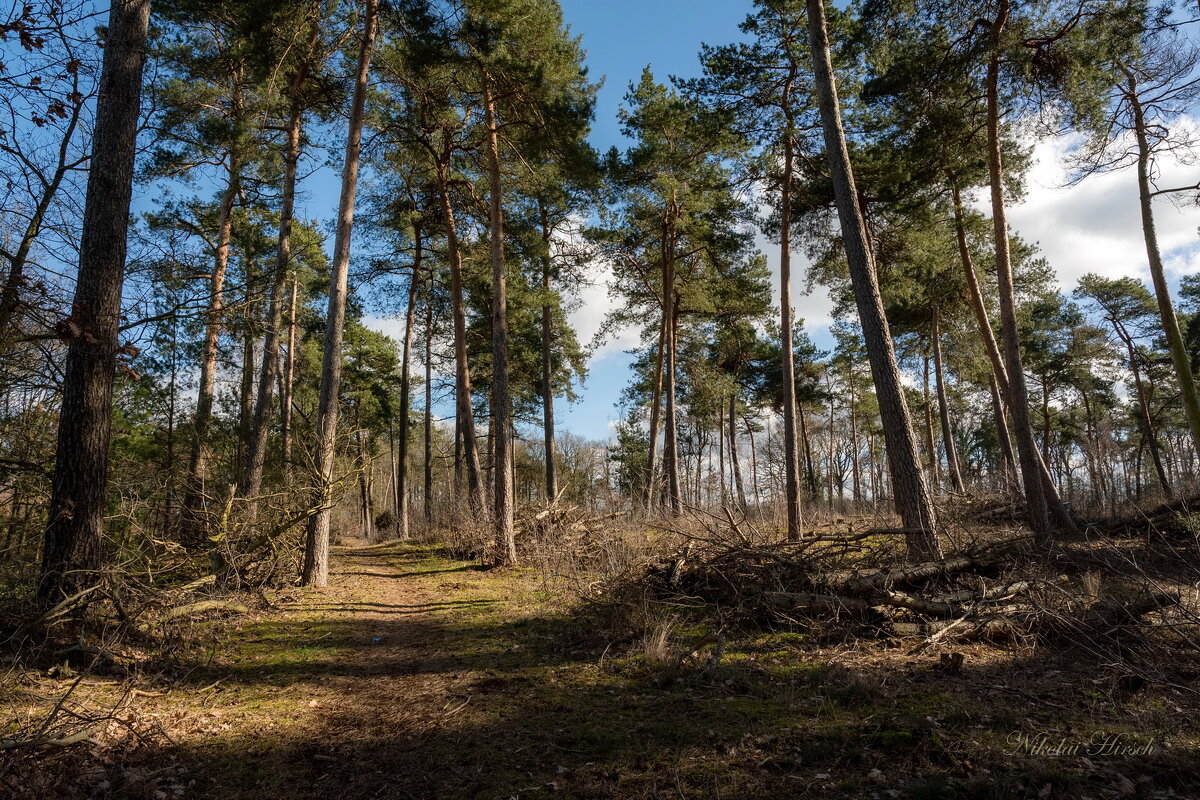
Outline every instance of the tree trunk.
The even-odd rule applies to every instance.
[[[286,484],[290,486],[294,477],[291,460],[292,428],[291,424],[295,365],[295,352],[297,341],[297,322],[296,317],[300,287],[296,270],[292,270],[290,293],[288,325],[288,340],[285,364],[281,379],[280,396],[281,458]]]
[[[787,539],[794,541],[801,539],[803,522],[798,457],[797,426],[797,401],[795,375],[793,329],[794,325],[791,294],[791,194],[794,166],[794,126],[791,110],[791,95],[796,78],[797,68],[792,64],[783,88],[782,101],[786,121],[783,139],[784,163],[780,186],[781,198],[780,213],[780,322],[783,388],[784,456],[785,472],[785,502],[787,518]]]
[[[722,508],[726,507],[728,503],[726,478],[726,444],[725,427],[723,421],[723,413],[718,405],[715,422],[715,431],[717,435],[718,455],[718,497],[719,503]]]
[[[829,50],[823,0],[807,0],[815,79],[832,180],[854,292],[875,386],[891,465],[893,492],[903,527],[917,531],[906,538],[910,553],[913,557],[926,557],[940,553],[935,532],[936,513],[920,467],[909,413],[866,237],[863,220],[856,199],[857,195],[843,129]]]
[[[456,482],[460,483],[464,460],[467,476],[469,508],[477,515],[486,515],[482,474],[475,425],[471,381],[466,343],[466,326],[462,276],[462,260],[453,208],[450,202],[447,171],[449,164],[449,135],[444,132],[444,148],[437,170],[438,193],[447,240],[447,256],[450,268],[455,357],[456,449],[455,468]]]
[[[509,346],[508,337],[507,284],[504,259],[504,239],[497,124],[491,86],[491,77],[481,69],[486,133],[487,168],[490,197],[490,254],[492,278],[492,408],[495,452],[493,466],[494,493],[495,555],[497,565],[508,566],[517,564],[513,515],[512,454],[512,406],[509,383]]]
[[[213,414],[217,365],[223,310],[223,296],[232,228],[232,213],[240,182],[240,162],[235,152],[230,150],[228,181],[219,206],[218,219],[218,232],[213,270],[209,278],[209,298],[205,321],[205,335],[201,351],[196,407],[193,420],[191,450],[189,461],[187,489],[184,499],[184,537],[191,544],[202,542],[206,535],[207,521],[203,510],[207,500],[207,482],[209,475],[209,435]]]
[[[308,75],[308,61],[306,57],[301,63],[292,79],[290,89],[291,100],[278,229],[278,244],[268,303],[268,313],[257,398],[253,415],[252,431],[248,443],[247,463],[241,496],[251,499],[250,516],[254,518],[257,504],[253,499],[260,493],[269,433],[273,392],[278,377],[284,297],[291,272],[291,235],[294,213],[295,192],[303,117],[302,91]],[[315,48],[318,29],[315,17],[308,45],[309,53]],[[289,362],[293,343],[289,342]],[[290,412],[283,410],[285,417]]]
[[[1126,346],[1131,370],[1134,380],[1139,412],[1139,419],[1143,432],[1144,441],[1149,451],[1159,484],[1168,500],[1173,499],[1174,495],[1162,461],[1162,457],[1150,411],[1147,395],[1143,382],[1136,351],[1131,337],[1118,326],[1119,334]]]
[[[937,456],[932,419],[932,406],[929,389],[930,365],[930,359],[927,355],[923,360],[923,380],[922,393],[923,401],[925,442],[931,486],[935,489],[940,486],[940,479],[939,464]]]
[[[965,491],[957,449],[950,420],[947,395],[945,384],[940,339],[940,316],[936,307],[933,312],[931,340],[933,347],[935,381],[944,450],[953,488],[957,492],[961,493]]]
[[[316,472],[315,511],[308,521],[302,582],[305,586],[324,587],[328,582],[330,518],[333,499],[332,479],[335,454],[339,387],[342,363],[342,344],[348,285],[348,273],[355,198],[359,166],[364,110],[372,48],[376,33],[378,10],[378,0],[365,0],[362,38],[350,114],[331,272],[319,399],[314,463]]]
[[[1026,500],[1029,522],[1035,532],[1044,533],[1051,531],[1051,514],[1061,523],[1069,520],[1046,469],[1040,458],[1034,437],[1024,370],[1021,358],[1009,239],[1006,216],[1000,129],[999,88],[1000,57],[999,40],[1009,16],[1010,0],[999,0],[999,11],[992,25],[993,46],[987,69],[986,89],[987,109],[988,162],[991,187],[991,204],[1000,311],[1001,336],[1008,389],[1007,395]]]
[[[1015,494],[1019,494],[1017,468],[1015,454],[1012,448],[1011,440],[1004,403],[996,375],[992,373],[990,377],[989,386],[1002,460],[1003,479],[1006,489]]]
[[[759,472],[756,443],[753,428],[748,418],[745,421],[750,446],[751,462],[751,486],[756,508],[761,501],[761,497],[759,481]]]
[[[252,274],[250,264],[246,264],[245,293],[242,306],[243,317],[242,324],[242,356],[237,428],[237,449],[233,463],[238,484],[243,486],[246,479],[247,457],[252,430],[256,354],[255,350],[256,324],[255,314],[257,305],[252,293],[257,276]]]
[[[834,501],[835,465],[835,448],[836,442],[834,433],[835,429],[835,395],[833,389],[833,368],[830,364],[826,370],[826,377],[828,389],[829,403],[828,437],[826,452],[827,462],[827,473],[826,477],[828,508],[832,516]]]
[[[543,243],[542,260],[542,281],[543,301],[541,311],[541,353],[545,476],[546,500],[549,504],[555,501],[559,494],[556,461],[554,403],[554,391],[551,358],[554,339],[551,298],[552,258],[550,249],[552,232],[545,209],[540,207]]]
[[[42,602],[52,602],[93,582],[101,561],[114,375],[116,364],[138,118],[150,0],[113,0],[99,86],[74,303],[76,335],[71,338],[67,350],[55,464],[37,595]]]
[[[969,290],[969,296],[993,370],[994,377],[1002,401],[996,422],[1002,434],[1001,445],[1007,467],[1006,480],[1015,492],[1020,491],[1017,482],[1017,459],[1013,449],[1004,410],[1012,404],[1007,372],[986,308],[967,242],[960,191],[955,179],[951,177],[950,181],[959,251]],[[1055,501],[1049,508],[1057,523],[1068,530],[1074,527],[1073,520],[1060,502]],[[1052,498],[1057,498],[1047,466],[1039,460],[1038,466],[1045,495],[1048,502]]]
[[[799,423],[800,437],[804,445],[805,468],[810,497],[815,502],[818,498],[818,488],[810,437],[807,428],[805,414],[803,408],[798,408],[797,418]]]
[[[1141,220],[1148,261],[1161,321],[1180,390],[1194,450],[1200,454],[1200,400],[1187,349],[1181,334],[1177,317],[1170,295],[1158,242],[1152,204],[1153,196],[1150,178],[1152,155],[1147,134],[1147,125],[1143,105],[1137,93],[1136,77],[1129,72],[1129,88],[1127,95],[1134,113],[1134,130],[1138,149],[1137,172]]]
[[[664,310],[661,318],[654,384],[654,393],[652,398],[649,425],[648,457],[647,474],[645,490],[645,506],[647,513],[653,507],[656,483],[658,478],[656,471],[656,454],[661,415],[665,353],[667,340],[666,333],[667,318]]]
[[[427,526],[432,524],[433,493],[433,460],[432,371],[433,303],[434,273],[430,269],[426,292],[426,301],[424,364],[425,368],[424,406],[424,518]]]
[[[360,517],[362,538],[371,544],[375,541],[372,470],[373,460],[369,451],[361,426],[356,433],[358,463],[358,483],[360,491]]]
[[[862,492],[859,455],[859,446],[857,426],[856,399],[854,384],[853,364],[848,364],[848,371],[849,379],[848,383],[849,399],[848,404],[850,440],[851,446],[852,496],[854,501],[858,503],[862,501]]]
[[[418,223],[414,228],[414,256],[408,296],[401,364],[401,373],[398,456],[396,462],[396,524],[397,538],[404,540],[409,538],[409,503],[408,480],[409,426],[411,402],[411,386],[410,371],[413,331],[415,320],[418,282],[422,261],[422,230]]]
[[[665,343],[665,419],[663,463],[666,477],[667,500],[671,513],[677,516],[682,510],[680,491],[677,436],[676,393],[676,304],[674,286],[675,275],[674,252],[674,215],[676,209],[673,196],[664,214],[662,238],[662,282]]]
[[[728,407],[728,426],[729,448],[731,467],[738,504],[744,514],[748,507],[738,451],[736,416],[736,394],[731,392]]]
[[[1051,461],[1052,417],[1050,406],[1050,389],[1048,375],[1044,374],[1041,377],[1041,392],[1042,400],[1041,405],[1042,423],[1042,462],[1049,465]]]

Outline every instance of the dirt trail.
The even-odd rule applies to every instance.
[[[225,635],[212,663],[198,668],[187,679],[210,697],[175,691],[160,703],[163,716],[176,718],[187,734],[171,736],[177,743],[170,755],[194,766],[203,762],[205,777],[186,787],[191,792],[220,797],[286,797],[327,796],[332,789],[343,797],[428,797],[465,790],[449,749],[462,722],[479,716],[470,707],[489,678],[512,647],[504,630],[509,621],[523,617],[521,592],[504,592],[521,577],[514,572],[508,580],[479,571],[474,564],[448,560],[429,547],[360,545],[334,548],[329,588],[320,592],[298,590],[283,597],[277,612],[243,624]]]

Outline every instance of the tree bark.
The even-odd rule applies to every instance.
[[[286,358],[280,388],[281,460],[286,484],[290,486],[293,481],[293,472],[291,460],[292,430],[292,404],[295,368],[295,352],[297,341],[297,316],[298,297],[300,289],[297,271],[293,268],[291,279],[288,322],[288,340]]]
[[[445,138],[443,152],[437,167],[438,192],[447,240],[447,256],[450,268],[455,360],[456,444],[455,473],[457,483],[461,483],[461,472],[465,462],[467,476],[469,508],[477,515],[485,515],[484,492],[472,400],[472,389],[466,342],[466,324],[462,276],[462,260],[453,208],[450,201],[447,171],[449,167],[449,134],[442,132]]]
[[[425,369],[424,402],[424,492],[423,504],[424,517],[427,527],[432,523],[433,491],[433,455],[432,372],[433,304],[434,273],[430,270],[426,286],[425,335],[424,363]]]
[[[545,460],[545,479],[546,501],[552,504],[558,496],[558,486],[555,439],[554,391],[551,359],[554,339],[551,298],[552,256],[550,248],[552,232],[544,206],[540,210],[542,233],[542,281],[543,301],[541,311],[541,354],[544,446]]]
[[[856,199],[857,195],[842,124],[829,48],[823,0],[807,0],[809,29],[813,55],[815,80],[830,170],[853,287],[879,405],[891,467],[894,498],[904,527],[919,532],[906,535],[911,557],[936,556],[940,552],[935,531],[937,521],[933,503],[921,470],[908,409],[866,237],[865,227]]]
[[[495,557],[498,565],[508,566],[517,564],[513,515],[512,454],[512,406],[509,382],[509,361],[507,285],[504,257],[504,237],[497,122],[490,76],[481,68],[486,135],[485,141],[490,198],[490,255],[492,278],[492,403],[494,451],[493,471],[494,493]]]
[[[308,521],[302,584],[322,588],[328,584],[330,519],[333,497],[333,464],[335,455],[339,386],[342,363],[341,353],[348,286],[348,272],[365,103],[372,50],[377,28],[378,0],[365,0],[362,38],[350,114],[331,272],[318,410],[315,455],[315,511]]]
[[[254,397],[254,386],[256,355],[255,345],[256,335],[256,315],[257,305],[253,293],[257,276],[253,274],[251,265],[247,263],[242,308],[242,348],[241,371],[237,427],[237,448],[233,462],[238,485],[245,485],[247,458],[252,430]]]
[[[1194,450],[1200,455],[1200,399],[1186,346],[1182,337],[1176,313],[1170,295],[1158,241],[1152,205],[1153,196],[1150,178],[1152,154],[1148,138],[1144,107],[1137,92],[1136,76],[1129,72],[1129,86],[1127,94],[1134,114],[1134,131],[1138,149],[1137,172],[1141,221],[1149,266],[1160,316],[1175,374],[1178,381]]]
[[[791,97],[798,67],[790,63],[782,94],[782,103],[786,122],[783,137],[783,150],[784,162],[780,188],[780,341],[782,361],[785,485],[785,501],[787,520],[787,539],[794,541],[801,539],[803,522],[798,455],[797,428],[797,402],[794,359],[793,314],[791,295],[791,195],[794,166],[794,123],[791,110]]]
[[[660,325],[653,395],[649,423],[648,460],[645,493],[645,508],[648,513],[653,506],[655,495],[655,489],[658,477],[656,473],[656,453],[661,414],[666,342],[666,330],[667,318],[664,310]]]
[[[291,98],[278,229],[278,244],[268,303],[268,312],[257,398],[253,414],[252,430],[248,444],[247,463],[241,496],[251,499],[250,516],[255,517],[257,503],[253,500],[261,490],[270,425],[273,392],[279,371],[284,298],[291,269],[291,236],[304,107],[301,94],[310,68],[306,57],[300,63],[290,85]],[[315,17],[308,44],[310,53],[315,47],[318,30]]]
[[[738,504],[740,509],[745,513],[748,507],[738,450],[736,415],[737,402],[735,393],[731,392],[728,405],[728,426],[729,448],[731,467]]]
[[[418,223],[414,229],[414,255],[408,296],[403,343],[402,347],[398,453],[395,464],[396,474],[396,486],[395,493],[397,538],[404,540],[409,538],[408,462],[409,444],[409,427],[411,400],[411,386],[410,371],[413,331],[420,272],[422,268],[423,244],[421,227]]]
[[[1000,132],[999,79],[1001,53],[999,39],[1008,20],[1011,5],[1010,0],[999,0],[999,11],[992,25],[992,51],[988,62],[986,84],[988,154],[989,175],[991,186],[991,204],[1000,311],[1001,336],[1008,389],[1007,395],[1026,500],[1029,523],[1035,532],[1044,533],[1051,531],[1051,513],[1060,525],[1071,526],[1070,519],[1061,503],[1047,470],[1038,453],[1028,406],[1028,394],[1020,350],[1010,248],[1006,215]]]
[[[191,451],[189,460],[187,490],[184,499],[184,537],[191,545],[202,541],[206,535],[207,523],[203,509],[207,500],[207,482],[209,474],[209,434],[213,415],[218,351],[222,324],[224,287],[232,229],[232,211],[240,186],[240,161],[235,151],[229,152],[228,181],[219,206],[218,217],[218,232],[213,270],[209,278],[209,298],[205,321],[205,335],[201,351],[196,407],[193,418]]]
[[[1014,492],[1020,491],[1017,473],[1017,459],[1012,447],[1012,441],[1006,419],[1005,408],[1012,406],[1007,371],[988,315],[967,241],[960,191],[955,179],[951,177],[950,183],[954,207],[956,231],[961,260],[968,286],[969,296],[992,367],[997,389],[1003,401],[997,414],[997,425],[1002,435],[1000,442],[1007,469],[1006,480]],[[1066,510],[1059,501],[1049,509],[1058,524],[1067,529],[1073,528],[1075,524]],[[1047,466],[1038,459],[1041,481],[1047,496],[1057,497]]]
[[[662,281],[665,346],[664,370],[665,374],[665,419],[663,464],[666,477],[667,500],[671,513],[677,516],[682,512],[682,499],[680,493],[677,435],[676,394],[676,306],[674,286],[675,276],[673,215],[675,211],[675,201],[673,196],[664,214],[662,237]]]
[[[961,493],[965,491],[965,487],[950,419],[944,375],[940,337],[940,316],[936,307],[933,312],[931,337],[933,349],[935,381],[944,450],[953,488],[957,492]]]
[[[93,582],[100,567],[107,480],[113,386],[116,363],[140,97],[150,5],[149,0],[114,0],[110,9],[97,106],[73,308],[78,334],[72,337],[67,350],[54,472],[37,594],[41,602],[52,602]]]
[[[857,419],[857,400],[855,391],[853,363],[848,366],[848,387],[849,397],[847,408],[849,415],[849,426],[851,450],[852,498],[857,504],[863,500],[860,469],[860,460]]]
[[[1162,457],[1149,407],[1149,404],[1138,362],[1138,357],[1131,337],[1114,321],[1121,338],[1126,346],[1131,370],[1134,380],[1139,412],[1139,417],[1146,445],[1149,450],[1158,481],[1167,499],[1171,501],[1174,497],[1171,485],[1164,467]]]

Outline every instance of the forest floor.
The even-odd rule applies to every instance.
[[[1193,693],[1123,687],[1081,655],[961,644],[908,656],[910,642],[866,641],[829,647],[798,633],[751,633],[728,641],[718,664],[681,666],[662,641],[695,642],[706,632],[679,624],[658,642],[614,644],[598,634],[590,608],[554,602],[534,569],[482,571],[475,563],[453,560],[434,545],[395,544],[336,547],[330,588],[320,591],[290,589],[271,596],[272,610],[194,625],[172,658],[174,667],[144,681],[107,736],[56,751],[25,755],[0,770],[0,794],[17,797],[416,798],[602,797],[607,798],[745,797],[912,798],[1200,797],[1199,714]],[[119,682],[89,681],[78,694],[100,704]],[[51,695],[53,679],[42,677],[24,695]],[[941,659],[946,650],[962,654],[963,661]]]

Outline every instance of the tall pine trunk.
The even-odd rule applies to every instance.
[[[419,274],[422,267],[422,233],[419,223],[414,229],[414,258],[408,296],[402,352],[398,445],[398,453],[395,463],[396,477],[395,492],[397,537],[406,540],[409,536],[408,463],[409,443],[409,425],[411,402],[410,366]]]
[[[426,525],[430,525],[432,521],[433,493],[433,445],[432,380],[433,300],[434,274],[431,268],[426,286],[425,309],[424,354],[425,379],[424,390],[424,465],[424,483],[423,514]]]
[[[1168,499],[1172,499],[1174,495],[1165,469],[1150,410],[1147,393],[1145,389],[1137,354],[1132,338],[1118,327],[1120,336],[1126,346],[1131,371],[1134,381],[1139,413],[1139,421],[1142,428],[1144,442],[1150,453],[1157,479],[1164,494]]]
[[[933,350],[935,381],[944,450],[953,488],[960,493],[965,491],[959,458],[951,424],[944,375],[940,334],[940,315],[935,307],[933,314],[931,335]]]
[[[140,95],[150,4],[149,0],[114,0],[110,9],[93,136],[91,166],[88,177],[72,324],[78,328],[67,349],[55,463],[37,596],[48,603],[92,583],[101,564],[113,388],[117,354]]]
[[[657,467],[656,458],[657,445],[661,415],[666,342],[666,332],[667,318],[665,310],[661,316],[653,394],[649,422],[648,460],[646,476],[645,495],[645,507],[648,514],[653,506],[655,498],[655,490],[658,478],[656,471]]]
[[[1134,131],[1138,150],[1137,169],[1140,213],[1149,266],[1160,316],[1175,374],[1179,385],[1194,450],[1200,455],[1200,400],[1189,357],[1170,295],[1158,241],[1152,205],[1153,193],[1150,181],[1152,155],[1147,133],[1147,122],[1143,105],[1137,91],[1136,77],[1130,72],[1128,98],[1134,113]]]
[[[247,459],[252,429],[256,351],[255,345],[257,330],[256,312],[258,304],[254,297],[254,286],[257,282],[257,276],[252,273],[250,265],[247,264],[242,309],[242,346],[241,375],[239,395],[239,410],[237,424],[237,449],[233,460],[238,487],[245,484]]]
[[[673,215],[676,211],[673,197],[664,213],[662,239],[662,290],[664,338],[665,409],[663,466],[666,479],[666,500],[672,514],[679,515],[682,510],[682,502],[679,469],[678,436],[676,405],[676,321],[674,243]]]
[[[365,0],[362,39],[350,114],[331,272],[318,410],[315,455],[315,508],[307,526],[302,583],[309,586],[324,587],[328,582],[330,520],[333,500],[332,478],[335,455],[339,386],[342,363],[342,344],[348,285],[348,273],[355,198],[357,185],[365,102],[372,50],[377,28],[378,0]]]
[[[489,208],[490,224],[489,236],[492,286],[492,436],[494,443],[493,475],[494,489],[495,561],[502,566],[517,564],[513,514],[512,465],[513,461],[512,424],[512,406],[509,383],[509,355],[507,303],[507,284],[504,257],[504,237],[497,122],[490,76],[483,70],[482,79],[486,134],[485,141],[490,198]]]
[[[455,473],[456,485],[460,484],[464,463],[467,476],[469,508],[477,515],[486,514],[482,472],[480,461],[472,400],[472,389],[466,342],[466,321],[463,295],[462,262],[455,217],[449,194],[449,169],[450,153],[449,134],[444,132],[444,147],[437,168],[438,193],[447,240],[447,256],[450,267],[455,363],[456,442]]]
[[[202,542],[206,535],[207,522],[204,511],[207,498],[207,483],[209,475],[209,436],[213,415],[218,354],[224,307],[224,289],[231,238],[233,207],[239,190],[241,165],[236,153],[230,150],[227,183],[218,208],[218,229],[213,269],[209,277],[209,297],[205,320],[205,334],[201,350],[196,407],[194,412],[186,494],[184,498],[184,538],[190,543]]]
[[[802,533],[802,508],[798,454],[797,429],[797,400],[794,363],[793,316],[791,292],[791,201],[794,164],[794,125],[790,108],[792,91],[796,78],[796,67],[792,64],[783,88],[782,102],[786,121],[783,138],[783,152],[784,162],[780,188],[781,212],[780,245],[780,341],[782,358],[785,485],[785,502],[787,521],[787,539],[794,541],[799,540]]]
[[[736,394],[731,392],[728,407],[728,426],[729,448],[731,467],[738,504],[744,514],[748,508],[746,492],[741,468],[738,444],[737,418],[736,413],[737,407]]]
[[[552,232],[544,206],[540,210],[542,233],[542,282],[543,300],[541,310],[541,353],[544,451],[545,455],[545,471],[546,501],[551,504],[557,499],[559,491],[557,473],[555,435],[554,392],[552,369],[552,353],[554,338],[551,298],[552,261],[551,246]]]
[[[296,359],[295,354],[297,338],[297,318],[298,296],[300,290],[298,276],[293,268],[291,280],[289,303],[287,352],[283,371],[280,377],[280,400],[281,460],[286,484],[291,486],[293,477],[291,458],[292,432],[291,428],[293,391]]]
[[[809,30],[813,55],[815,80],[832,181],[855,298],[879,404],[891,469],[894,498],[904,527],[910,530],[907,540],[910,555],[918,557],[936,556],[940,551],[935,532],[936,514],[921,468],[909,413],[877,282],[860,210],[842,124],[830,54],[823,0],[807,0]]]
[[[988,62],[986,84],[988,159],[995,254],[999,295],[1001,338],[1008,388],[1007,397],[1026,500],[1029,523],[1036,532],[1045,533],[1052,528],[1051,518],[1061,526],[1068,527],[1072,524],[1038,452],[1028,405],[1028,393],[1020,350],[1010,246],[1006,216],[1003,166],[1001,148],[999,99],[1000,39],[1010,12],[1010,0],[1000,0],[998,14],[992,25],[992,51]]]
[[[270,425],[273,393],[278,378],[282,335],[284,299],[291,270],[291,236],[303,116],[302,90],[307,79],[308,63],[306,58],[300,64],[290,84],[291,101],[284,166],[276,257],[268,301],[267,322],[257,396],[248,446],[247,463],[241,494],[251,500],[251,518],[258,504],[253,500],[261,490]],[[308,45],[310,53],[315,46],[317,27],[315,18]]]

